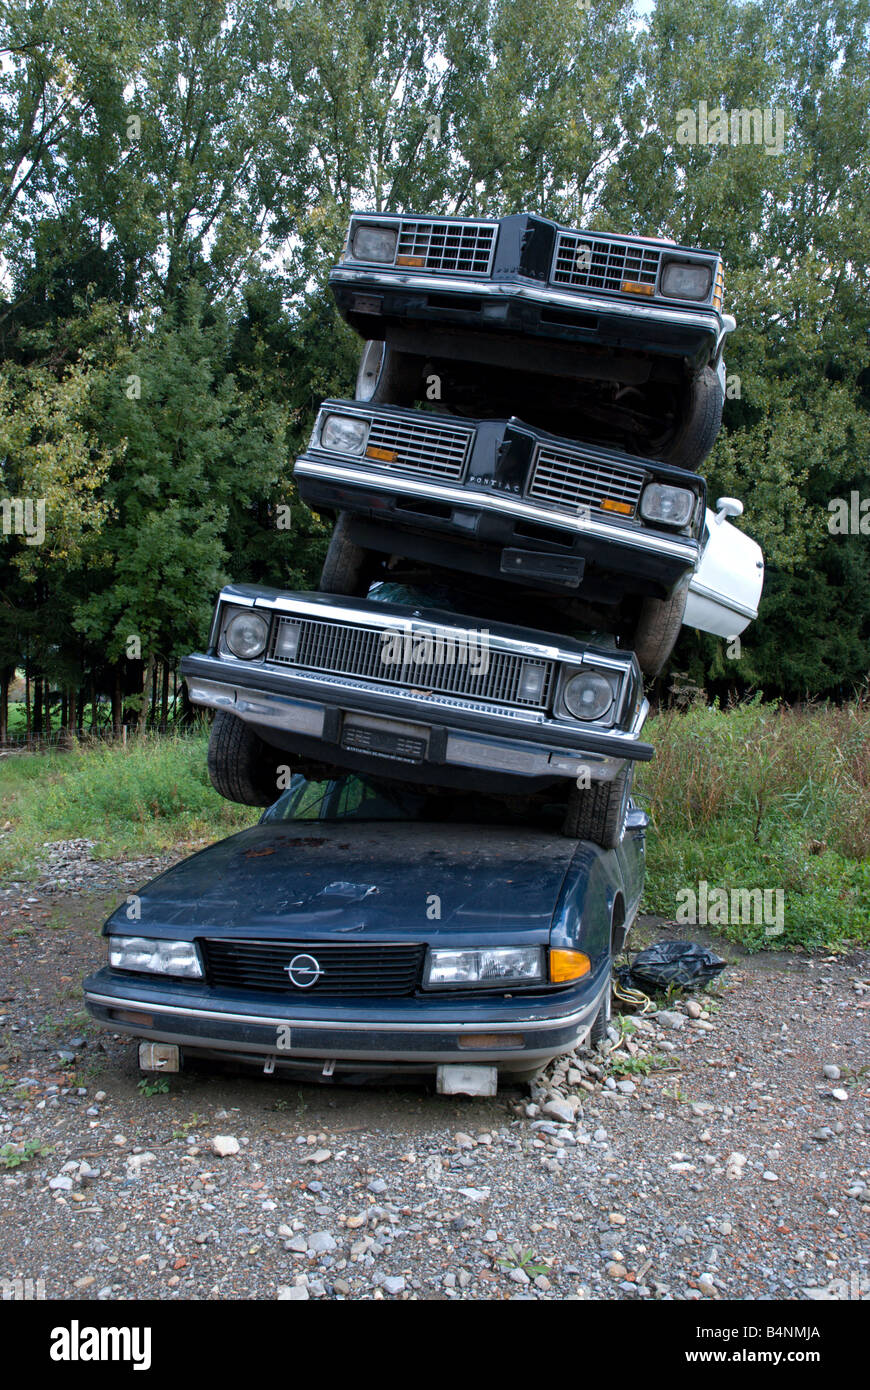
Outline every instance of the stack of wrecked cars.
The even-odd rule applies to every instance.
[[[88,1009],[109,1027],[141,1038],[140,1065],[164,1070],[200,1054],[325,1077],[434,1073],[443,1092],[494,1093],[499,1075],[520,1079],[586,1039],[602,1041],[610,1022],[611,968],[637,913],[643,883],[645,815],[631,800],[635,766],[651,757],[644,682],[663,671],[683,624],[733,638],[756,616],[764,577],[761,550],[734,522],[743,505],[727,497],[708,507],[702,466],[720,427],[725,389],[724,343],[735,322],[725,311],[722,257],[658,239],[582,232],[530,214],[487,220],[358,213],[352,217],[343,256],[329,278],[340,313],[364,340],[354,399],[325,400],[294,471],[301,500],[335,523],[317,593],[230,584],[219,595],[207,648],[182,662],[191,701],[213,713],[207,765],[214,787],[230,801],[267,808],[256,826],[198,853],[142,890],[135,924],[121,907],[106,923],[109,963],[85,983]]]

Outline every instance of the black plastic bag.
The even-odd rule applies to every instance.
[[[619,967],[616,972],[621,984],[645,991],[662,991],[672,986],[687,988],[701,988],[715,978],[725,968],[726,962],[710,950],[696,943],[675,941],[659,943],[639,952],[629,966]]]

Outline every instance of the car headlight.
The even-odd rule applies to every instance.
[[[394,261],[397,242],[397,230],[375,225],[360,224],[356,226],[352,235],[351,250],[354,259],[371,262],[388,263]]]
[[[193,942],[132,937],[111,936],[109,940],[109,966],[114,969],[190,978],[203,978],[203,972],[197,949]]]
[[[564,704],[574,717],[586,721],[599,720],[610,709],[614,699],[614,690],[610,681],[598,672],[585,671],[571,678],[564,687],[562,697]]]
[[[239,659],[251,660],[261,655],[265,649],[268,637],[269,625],[264,617],[254,612],[244,611],[231,618],[224,629],[224,640],[231,653]]]
[[[679,527],[684,526],[690,521],[695,501],[695,494],[689,490],[658,483],[653,483],[646,487],[641,497],[640,512],[644,520]]]
[[[541,948],[498,948],[468,949],[429,949],[423,985],[428,988],[455,988],[473,986],[505,987],[514,984],[538,983],[544,979]]]
[[[711,271],[709,266],[695,262],[670,261],[664,268],[661,281],[661,295],[672,298],[697,301],[705,299],[709,292],[711,281]]]
[[[320,433],[320,440],[322,448],[336,452],[358,454],[363,452],[369,429],[368,423],[360,418],[335,415],[328,415],[323,422]]]

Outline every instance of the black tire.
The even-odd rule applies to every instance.
[[[662,455],[666,463],[692,471],[697,471],[713,447],[721,425],[724,401],[721,383],[713,368],[707,366],[689,385],[683,402],[682,421]]]
[[[606,1040],[611,1018],[611,980],[609,979],[605,996],[597,1013],[588,1037],[588,1043],[591,1049],[597,1047]]]
[[[648,597],[643,601],[631,644],[644,675],[651,679],[659,675],[669,658],[681,630],[689,588],[685,586],[677,590],[666,600]]]
[[[278,769],[282,764],[282,755],[265,743],[248,723],[226,711],[217,711],[213,722],[208,745],[207,764],[210,779],[215,790],[226,799],[243,805],[265,807],[271,805],[281,793],[278,784]]]
[[[364,346],[358,371],[355,392],[355,400],[376,404],[390,404],[400,406],[413,406],[421,385],[422,359],[396,350],[381,340],[368,340]]]
[[[320,577],[319,592],[349,596],[365,596],[375,575],[379,557],[352,541],[349,536],[349,519],[347,514],[341,512],[334,528]]]
[[[588,788],[572,788],[561,833],[572,839],[588,840],[605,849],[615,848],[622,838],[632,779],[632,769],[629,764],[613,780],[606,782],[595,782]]]

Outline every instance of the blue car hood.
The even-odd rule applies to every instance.
[[[219,842],[185,860],[146,885],[138,895],[140,918],[131,921],[129,905],[121,906],[108,921],[108,930],[129,935],[139,932],[186,937],[199,934],[280,937],[431,940],[442,935],[473,934],[483,945],[491,932],[493,938],[546,942],[565,878],[578,847],[575,842],[551,834],[503,827],[351,822],[335,824],[312,821],[260,825]]]

